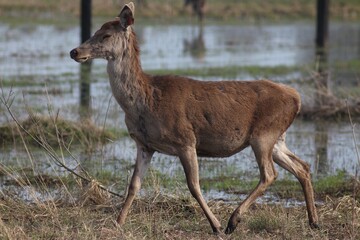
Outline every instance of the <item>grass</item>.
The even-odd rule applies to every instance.
[[[207,0],[205,14],[208,19],[224,20],[249,21],[260,21],[264,19],[278,20],[285,19],[295,19],[314,18],[315,14],[315,2],[310,0],[299,0],[285,1],[281,0],[265,1],[256,0],[252,1],[248,0],[244,1],[228,0],[223,1]],[[16,19],[20,15],[26,15],[31,18],[42,19],[46,22],[58,21],[56,16],[68,16],[64,19],[75,21],[76,17],[80,15],[79,2],[60,0],[51,0],[47,1],[37,0],[30,1],[22,0],[0,0],[0,12],[3,17]],[[186,9],[183,8],[183,1],[155,0],[152,1],[146,0],[144,5],[136,4],[136,14],[139,19],[157,21],[174,21],[174,17],[178,21],[182,18],[195,18],[192,13],[190,8]],[[360,5],[359,1],[353,0],[340,0],[331,2],[330,14],[333,18],[351,20],[358,20],[360,17]],[[94,16],[101,16],[112,17],[117,15],[122,5],[130,1],[108,1],[92,0]]]
[[[39,201],[31,204],[25,202],[8,193],[5,195],[0,193],[0,239],[142,239],[218,239],[218,236],[214,236],[206,219],[196,201],[187,194],[183,195],[180,191],[174,195],[167,195],[159,192],[135,199],[132,209],[124,226],[119,228],[114,221],[119,211],[120,205],[124,199],[112,197],[103,193],[95,186],[86,186],[77,190],[78,193],[71,193],[75,201],[71,203],[60,199],[43,202]],[[287,208],[275,205],[263,205],[255,204],[244,216],[236,231],[230,236],[220,236],[225,239],[358,239],[360,230],[360,203],[356,200],[354,208],[350,203],[352,197],[345,196],[334,199],[327,198],[322,206],[317,206],[321,225],[321,230],[313,230],[308,227],[305,207]],[[210,201],[209,206],[220,221],[224,228],[231,213],[235,209],[236,205],[218,201]],[[355,215],[355,221],[351,218],[353,210]]]
[[[349,176],[343,172],[339,172],[337,175],[324,177],[313,181],[314,190],[316,194],[316,198],[321,201],[329,197],[335,198],[347,195],[352,195],[354,191],[355,178]],[[231,176],[229,177],[224,176],[205,179],[200,179],[201,190],[205,192],[212,190],[223,191],[232,194],[249,194],[256,186],[258,182],[258,178],[251,180],[239,180],[241,176]],[[34,184],[39,181],[48,186],[61,182],[65,183],[70,187],[76,187],[77,183],[71,175],[63,177],[59,180],[52,176],[40,173],[29,168],[7,167],[12,170],[2,171],[0,170],[0,174],[19,176],[11,180],[7,180],[7,184],[13,184],[18,185],[19,182],[25,182],[29,185]],[[171,177],[166,174],[164,174],[153,168],[150,168],[142,184],[142,189],[152,192],[167,189],[171,194],[173,189],[181,189],[181,191],[187,191],[185,178],[183,175]],[[126,167],[130,173],[125,174],[121,174],[108,170],[95,167],[88,172],[97,181],[107,186],[111,186],[118,191],[123,191],[126,187],[130,177],[133,167],[127,162],[123,162],[128,166],[123,166],[124,170]],[[268,188],[267,192],[284,199],[293,199],[304,200],[303,192],[301,186],[297,180],[278,179]],[[360,185],[355,188],[355,198],[360,202]]]
[[[25,134],[23,130],[18,130],[17,125],[13,122],[0,126],[0,145],[10,145],[14,143],[20,143],[24,140],[31,145],[38,146],[38,143],[33,138],[33,137],[41,142],[45,142],[49,145],[53,147],[59,146],[59,140],[67,146],[73,145],[81,145],[89,147],[95,146],[99,143],[103,143],[111,139],[115,139],[116,136],[112,132],[99,128],[89,121],[75,122],[59,118],[54,119],[49,117],[38,115],[40,116],[32,116],[22,121],[21,124],[31,135]]]
[[[170,69],[171,70],[166,69],[150,70],[145,72],[150,74],[157,75],[176,75],[193,76],[206,78],[207,77],[216,77],[228,79],[237,79],[239,75],[244,74],[260,78],[261,77],[265,77],[263,78],[274,76],[278,76],[290,74],[300,71],[304,72],[303,68],[298,67],[280,66],[271,67],[255,66],[227,66],[223,67],[211,67],[203,68],[195,69],[197,68],[187,69],[174,69],[176,70]]]
[[[64,82],[69,83],[76,83],[79,81],[78,80],[74,74],[70,73],[65,73],[61,75],[49,75],[45,76],[33,74],[31,75],[22,75],[7,77],[2,77],[0,80],[0,86],[4,87],[29,87],[29,86],[33,87],[35,86],[42,87],[46,84],[49,85],[60,84],[64,84]]]
[[[285,219],[275,215],[276,213],[272,211],[272,208],[268,207],[267,207],[266,211],[259,211],[259,214],[257,214],[249,218],[247,223],[249,230],[255,233],[259,233],[266,232],[272,234],[270,233],[275,233],[280,230],[282,229],[282,228],[286,223]],[[266,209],[263,206],[262,209]]]
[[[99,171],[85,181],[76,178],[72,175],[55,177],[40,173],[31,168],[13,169],[8,166],[0,165],[0,180],[2,184],[0,190],[0,239],[163,239],[219,239],[212,232],[207,220],[198,204],[190,195],[186,187],[184,179],[173,179],[153,169],[148,172],[143,184],[144,191],[135,201],[126,223],[122,228],[116,225],[114,221],[124,200],[122,196],[114,196],[100,188],[100,181],[106,185],[117,184],[124,189],[126,185],[128,177],[120,174],[116,175],[109,171]],[[314,185],[318,196],[325,202],[318,207],[321,229],[314,231],[307,224],[306,210],[304,206],[291,208],[286,208],[280,205],[264,204],[255,204],[243,217],[236,231],[230,236],[220,236],[224,239],[297,239],[305,238],[318,239],[336,238],[341,239],[355,239],[359,237],[360,227],[360,209],[358,184],[347,177],[345,173],[341,172],[336,176],[316,181]],[[237,175],[226,178],[205,180],[200,183],[204,186],[227,189],[233,192],[245,190],[249,191],[257,181],[237,181]],[[299,184],[292,181],[285,180],[276,182],[269,190],[285,198],[289,196],[294,197],[302,194]],[[223,201],[209,201],[209,205],[224,227],[237,204],[227,203]],[[40,118],[30,117],[30,123],[22,122],[23,126],[35,124],[44,131],[49,131],[46,125],[54,125],[54,119],[44,122]],[[356,197],[350,197],[351,191],[346,189],[351,186],[358,187],[353,191]],[[57,118],[56,126],[63,129],[59,123]],[[67,139],[56,134],[58,139]],[[47,133],[43,133],[38,136],[43,137]],[[25,146],[29,143],[23,142]],[[92,133],[96,132],[91,128]]]
[[[210,178],[200,180],[201,186],[204,191],[209,191],[207,190],[214,189],[219,190],[231,193],[247,193],[251,190],[257,185],[258,181],[258,180],[249,181],[245,181],[241,180],[240,179],[241,176],[228,176],[225,175],[214,178]]]
[[[339,171],[337,175],[325,177],[318,180],[315,185],[315,189],[316,191],[320,191],[325,195],[329,193],[331,193],[335,196],[350,194],[351,193],[353,184],[352,183],[352,179],[347,176],[345,172],[341,171]]]
[[[276,77],[290,75],[299,72],[300,76],[308,76],[312,72],[316,71],[316,63],[305,65],[288,66],[284,65],[270,66],[259,66],[255,65],[243,66],[235,66],[213,67],[194,68],[180,69],[162,69],[146,70],[147,73],[154,75],[180,75],[202,77],[214,77],[230,79],[237,79],[239,75],[248,75],[254,78],[267,78]],[[349,72],[354,74],[355,76],[360,74],[360,61],[356,60],[336,62],[327,65],[326,69],[332,73],[343,72]],[[300,79],[297,79],[297,83]]]
[[[318,199],[324,199],[328,196],[337,197],[353,194],[353,188],[355,179],[349,176],[345,172],[341,171],[336,175],[324,177],[313,181],[314,190]],[[228,193],[247,194],[256,187],[258,180],[257,178],[253,180],[241,180],[242,174],[237,175],[239,176],[220,176],[215,178],[201,179],[201,186],[204,191],[207,191],[211,189],[215,189],[220,191],[224,191]],[[301,186],[297,180],[277,179],[268,189],[268,191],[282,198],[293,198],[303,200],[303,194]],[[360,185],[356,190],[356,199],[360,202]]]
[[[187,191],[184,179],[172,178],[153,169],[149,171],[143,185],[147,193],[136,199],[126,223],[123,227],[117,226],[114,221],[124,199],[120,197],[115,197],[98,188],[98,182],[108,185],[117,184],[118,189],[125,189],[128,177],[105,170],[99,170],[93,174],[94,180],[87,183],[71,176],[56,177],[37,172],[31,168],[14,169],[4,168],[0,165],[0,239],[220,239],[211,233],[211,229],[199,206]],[[360,230],[360,215],[359,190],[355,188],[355,197],[351,197],[356,182],[341,171],[338,175],[316,180],[314,186],[317,197],[325,203],[318,208],[322,229],[313,231],[308,227],[305,207],[287,208],[275,205],[255,205],[243,218],[238,228],[233,235],[220,237],[229,239],[358,239]],[[234,0],[222,1],[208,0],[207,18],[239,23],[239,20],[260,21],[264,19],[277,20],[281,19],[314,18],[314,1],[307,0],[289,1],[238,1]],[[32,117],[21,122],[31,134],[55,147],[59,145],[59,139],[67,145],[82,145],[88,147],[128,133],[123,132],[118,134],[116,128],[109,131],[97,127],[88,122],[74,122],[58,118]],[[23,15],[42,23],[58,21],[77,21],[79,12],[78,2],[61,0],[53,1],[0,0],[0,18],[16,18]],[[253,76],[270,77],[274,75],[285,75],[295,72],[303,72],[302,67],[298,68],[282,66],[271,68],[253,66],[239,67],[212,68],[163,71],[155,70],[150,72],[154,74],[173,74],[204,77],[219,76],[226,78],[233,78],[245,73]],[[167,21],[172,18],[188,18],[190,11],[183,13],[181,1],[155,0],[147,7],[137,9],[137,16],[144,21],[155,18],[159,21]],[[257,180],[249,181],[239,181],[236,175],[229,177],[224,175],[216,179],[203,179],[201,183],[203,190],[216,189],[234,193],[248,193],[257,184]],[[332,1],[332,17],[341,19],[354,20],[359,19],[359,1]],[[283,198],[302,198],[300,183],[288,180],[277,180],[268,190]],[[21,137],[27,137],[13,125],[2,125],[0,129],[0,144],[12,144],[16,146],[23,144],[37,144],[29,137],[22,142]],[[236,205],[220,201],[210,201],[209,205],[224,227]],[[118,13],[118,3],[95,0],[93,9],[96,16],[112,17]],[[358,73],[359,61],[344,63],[335,63],[337,67]],[[17,86],[41,85],[27,76],[16,81]],[[20,194],[28,190],[32,200],[27,202]],[[14,86],[14,80],[3,80],[3,86]],[[54,198],[44,200],[41,196],[55,192]],[[164,189],[171,189],[171,195],[164,194]],[[54,18],[52,12],[66,17]],[[359,91],[354,88],[354,95]]]
[[[336,69],[345,69],[350,72],[360,73],[360,60],[358,60],[354,59],[354,60],[343,61],[339,62],[341,61],[336,62],[333,64]]]

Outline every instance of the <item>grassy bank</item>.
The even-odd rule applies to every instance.
[[[0,239],[7,239],[220,239],[212,234],[210,226],[197,203],[187,195],[174,195],[170,196],[157,193],[135,200],[132,210],[129,215],[126,224],[121,228],[114,223],[123,199],[102,196],[93,192],[82,192],[78,193],[81,197],[71,204],[58,200],[28,204],[9,195],[0,195]],[[354,202],[350,196],[332,199],[327,198],[325,203],[318,207],[321,229],[317,230],[310,229],[307,223],[306,211],[305,207],[287,208],[276,205],[254,205],[249,212],[244,215],[243,219],[234,233],[229,236],[221,235],[222,239],[358,239],[360,230],[360,202]],[[210,201],[209,206],[220,221],[224,228],[231,213],[237,205],[225,203],[221,201]]]
[[[136,198],[126,223],[123,227],[117,226],[115,222],[116,217],[124,201],[123,196],[114,196],[103,190],[99,189],[97,181],[85,182],[71,176],[63,177],[52,177],[44,175],[33,175],[33,171],[13,170],[0,165],[0,179],[5,179],[0,190],[0,239],[220,239],[213,235],[207,220],[197,202],[193,199],[188,191],[184,180],[163,178],[161,174],[151,171],[145,179],[143,186],[145,191]],[[355,186],[354,193],[359,194],[359,185],[352,182],[350,178],[343,173],[314,182],[316,196],[323,202],[317,206],[321,229],[313,230],[307,225],[306,207],[302,205],[291,208],[273,204],[254,204],[244,216],[236,231],[230,236],[220,236],[225,239],[358,239],[360,230],[360,197],[353,198],[351,188]],[[221,200],[209,200],[209,206],[224,227],[238,203],[228,202]],[[297,182],[283,180],[276,182],[268,191],[285,198],[301,196],[301,189]],[[231,185],[233,191],[243,189],[245,193],[249,193],[256,181],[244,182],[241,186],[226,179],[216,179],[217,187],[224,188],[226,184]],[[105,179],[112,184],[127,181],[109,176]],[[204,179],[201,184],[206,188],[207,184],[215,183]],[[167,186],[171,191],[164,191],[162,186]]]
[[[264,19],[280,20],[283,19],[296,19],[313,18],[315,15],[315,1],[309,0],[297,0],[287,1],[277,0],[273,1],[247,0],[243,1],[231,0],[218,1],[214,0],[207,0],[205,14],[207,19],[227,20],[243,20],[258,21]],[[18,17],[25,14],[27,17],[36,18],[52,19],[56,16],[78,16],[80,11],[78,1],[54,0],[45,1],[39,0],[28,1],[26,0],[0,0],[0,15],[3,17]],[[191,9],[184,9],[182,0],[172,1],[174,0],[145,0],[141,5],[134,1],[137,6],[136,16],[141,19],[166,20],[177,18],[189,18],[191,15]],[[336,19],[351,20],[360,20],[360,2],[355,0],[340,0],[331,2],[330,14],[332,18]],[[93,0],[93,12],[94,16],[101,16],[112,17],[116,15],[123,4],[129,2],[124,0],[120,1],[107,1]]]
[[[357,185],[354,193],[354,178],[346,175],[344,172],[338,172],[337,175],[321,178],[317,180],[313,179],[313,186],[318,200],[324,200],[328,196],[334,197],[334,198],[353,194],[358,201],[360,201],[360,186]],[[258,178],[251,181],[238,180],[243,176],[233,176],[220,176],[215,178],[201,179],[201,185],[203,190],[207,191],[213,189],[235,194],[248,194],[251,190],[255,188],[258,183]],[[297,181],[285,179],[278,179],[269,187],[268,191],[274,195],[287,199],[294,199],[303,200],[303,194],[301,186]]]
[[[69,146],[73,144],[79,146],[85,146],[88,148],[94,147],[100,143],[104,143],[116,138],[116,134],[107,130],[99,128],[90,121],[86,121],[76,122],[67,120],[60,118],[54,118],[38,115],[34,115],[20,122],[19,122],[23,129],[20,129],[18,125],[13,122],[6,124],[0,126],[0,146],[25,143],[33,146],[37,146],[42,143],[57,148],[61,143]]]
[[[97,169],[95,173],[83,174],[93,181],[80,180],[71,175],[55,177],[43,174],[36,174],[36,169],[18,169],[0,165],[0,239],[218,239],[218,236],[214,236],[200,207],[187,190],[184,177],[173,179],[151,168],[144,181],[142,194],[135,201],[126,223],[123,227],[117,226],[114,221],[124,201],[123,195],[115,196],[99,188],[97,180],[108,186],[115,185],[124,189],[128,180],[125,173],[116,174]],[[330,177],[314,181],[314,186],[317,199],[325,203],[318,206],[318,211],[322,228],[318,230],[313,230],[308,227],[305,206],[287,208],[281,205],[267,204],[255,204],[244,217],[234,234],[230,236],[220,236],[225,239],[358,239],[360,230],[360,211],[359,184],[341,171],[337,176]],[[203,190],[216,189],[236,194],[248,194],[255,185],[256,181],[240,181],[236,180],[239,176],[224,177],[220,179],[202,179],[201,183]],[[304,200],[299,183],[286,180],[281,180],[274,183],[269,192],[284,199],[289,198]],[[224,227],[237,204],[219,200],[210,200],[209,205]]]

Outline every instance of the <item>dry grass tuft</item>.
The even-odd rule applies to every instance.
[[[336,223],[335,226],[329,228],[328,230],[330,235],[337,235],[340,230],[347,233],[354,239],[358,239],[360,236],[360,202],[356,200],[351,196],[346,196],[334,199],[327,198],[326,203],[320,210],[320,215],[323,219],[324,224],[331,223]]]
[[[110,193],[100,188],[100,184],[95,180],[90,181],[92,182],[87,183],[85,187],[83,187],[79,193],[78,199],[77,203],[81,206],[98,205],[104,205],[109,204],[110,200]]]
[[[354,200],[352,196],[343,196],[343,197],[332,199],[328,197],[326,200],[326,204],[325,204],[322,209],[322,213],[325,217],[327,215],[339,217],[342,213],[347,212],[353,213],[353,211],[356,215],[360,216],[360,203],[359,201],[355,201],[355,205],[353,207],[353,202]]]
[[[30,116],[30,117],[20,122],[20,123],[28,132],[42,143],[45,143],[53,147],[57,147],[60,145],[59,141],[67,146],[74,144],[80,144],[86,146],[94,146],[100,143],[102,143],[115,138],[114,134],[104,130],[94,125],[92,122],[88,121],[75,122],[59,118],[54,119],[54,118],[43,116]],[[24,137],[27,143],[37,146],[36,141],[22,131],[19,131],[16,123],[12,122],[0,127],[0,145],[6,145],[16,143],[21,143],[21,135]]]
[[[313,104],[303,105],[301,110],[300,115],[306,118],[311,119],[323,118],[327,119],[337,117],[348,118],[348,114],[350,114],[357,117],[360,116],[360,98],[358,95],[352,96],[347,94],[346,97],[340,97],[333,93],[331,89],[328,85],[328,82],[330,82],[330,74],[326,72],[313,72],[309,80],[315,83],[315,87],[310,94],[313,95],[314,102]]]

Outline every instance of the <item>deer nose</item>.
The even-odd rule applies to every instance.
[[[78,53],[79,52],[75,49],[74,49],[70,51],[70,57],[73,59],[77,57]]]

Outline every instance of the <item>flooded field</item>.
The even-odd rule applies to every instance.
[[[112,97],[106,73],[106,62],[101,60],[93,61],[90,82],[80,82],[81,74],[80,65],[69,58],[69,51],[79,44],[79,26],[60,27],[52,25],[39,25],[23,24],[15,27],[9,24],[0,23],[0,77],[3,95],[13,91],[15,98],[11,108],[19,119],[24,119],[28,114],[28,109],[41,114],[48,114],[49,106],[63,118],[77,120],[81,118],[80,110],[84,108],[90,113],[90,117],[97,125],[112,129],[125,129],[123,112]],[[140,43],[142,65],[145,71],[164,70],[195,69],[203,69],[228,66],[235,67],[253,66],[258,67],[301,67],[307,70],[300,72],[296,70],[282,74],[270,74],[273,80],[295,86],[301,93],[305,104],[314,104],[316,96],[314,83],[304,80],[311,74],[318,59],[314,43],[314,25],[310,22],[297,22],[286,24],[228,25],[206,25],[202,27],[189,25],[139,25],[135,27]],[[357,160],[352,129],[349,120],[345,119],[297,120],[288,131],[287,140],[289,148],[311,165],[311,170],[315,177],[334,175],[340,170],[354,176],[357,166]],[[65,153],[62,156],[67,165],[74,168],[78,165],[73,156],[90,172],[106,171],[127,178],[135,157],[135,144],[130,138],[124,137],[114,142],[110,142],[91,154],[87,154],[85,149],[73,149],[72,155]],[[358,61],[360,57],[360,30],[359,23],[343,23],[335,22],[331,24],[329,50],[326,56],[326,63],[331,65]],[[226,159],[200,159],[201,178],[215,178],[223,176],[231,176],[252,179],[258,175],[257,164],[249,147],[240,153]],[[55,165],[42,149],[31,149],[31,156],[36,161],[30,162],[28,153],[20,146],[7,146],[0,149],[0,162],[7,166],[34,167],[38,172],[51,175],[66,174],[66,171]],[[352,95],[360,94],[360,81],[359,71],[344,72],[339,68],[330,69],[331,78],[327,80],[332,92],[342,92],[341,98],[346,99],[349,88]],[[152,167],[166,176],[183,178],[182,168],[177,158],[156,153]],[[239,71],[234,80],[250,80],[265,77],[261,71],[251,73]],[[215,80],[230,79],[226,72],[220,72],[212,76],[204,77],[193,76],[199,79]],[[0,126],[12,120],[4,107],[0,104]],[[90,101],[81,104],[84,86],[90,95]],[[357,124],[355,130],[356,141],[360,144],[360,129]],[[281,179],[293,178],[287,173],[279,169]],[[95,24],[94,30],[98,28],[99,24]]]
[[[154,69],[164,69],[197,68],[219,66],[272,66],[285,65],[289,66],[309,64],[314,62],[316,58],[314,42],[315,34],[313,23],[309,22],[297,22],[288,24],[230,25],[206,25],[202,27],[195,25],[158,25],[152,26],[136,25],[135,29],[141,44],[141,55],[142,65],[145,70]],[[49,25],[36,25],[26,24],[15,27],[2,23],[0,27],[1,75],[5,77],[27,75],[51,75],[78,74],[78,67],[69,57],[69,49],[79,44],[79,26],[60,27]],[[330,50],[328,54],[328,61],[333,62],[359,59],[360,52],[359,48],[360,34],[358,23],[336,23],[331,23],[330,36]],[[95,72],[100,73],[105,71],[105,61],[98,60],[93,64],[100,67]],[[94,29],[98,29],[99,24],[95,24]]]

